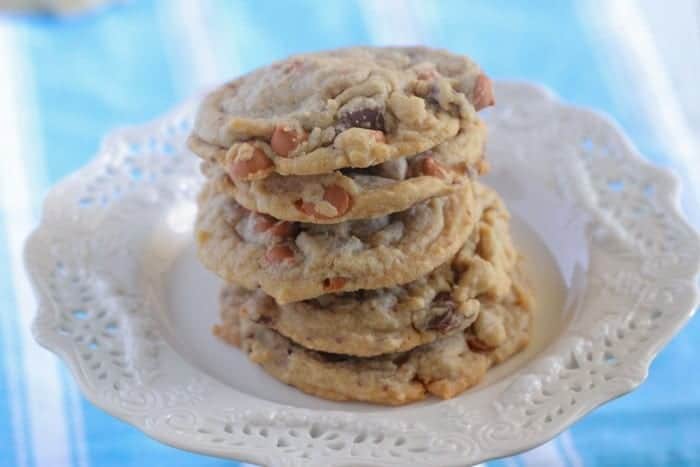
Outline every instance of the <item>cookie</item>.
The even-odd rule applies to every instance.
[[[448,337],[406,352],[366,358],[320,352],[306,349],[268,327],[251,320],[244,307],[239,307],[239,312],[231,317],[229,326],[218,335],[230,343],[241,347],[253,362],[277,379],[312,395],[336,401],[360,401],[389,405],[400,405],[424,399],[431,394],[444,399],[452,398],[480,382],[490,367],[503,361],[528,345],[531,322],[530,299],[525,290],[515,283],[508,298],[500,302],[484,302],[478,319],[466,332]]]
[[[473,126],[471,131],[462,133],[430,150],[414,156],[392,160],[366,169],[346,169],[328,174],[300,176],[284,176],[273,174],[263,179],[248,181],[232,178],[217,166],[208,164],[203,171],[211,178],[219,178],[223,190],[230,193],[238,203],[251,210],[267,214],[282,220],[318,223],[336,223],[350,220],[376,217],[407,209],[417,203],[433,197],[448,195],[456,191],[476,174],[484,173],[487,165],[483,158],[483,149],[485,141],[485,127],[481,124]]]
[[[363,168],[401,157],[420,153],[456,136],[459,130],[479,120],[476,111],[494,103],[491,81],[471,59],[445,51],[419,47],[393,47],[383,48],[357,47],[295,56],[251,72],[215,90],[202,101],[189,143],[190,148],[201,157],[219,164],[238,180],[261,179],[273,173],[284,175],[308,175],[328,173],[346,167]]]
[[[475,226],[476,208],[471,184],[466,184],[453,195],[431,199],[413,206],[407,210],[368,220],[357,220],[327,225],[281,221],[245,209],[227,194],[218,190],[216,183],[207,183],[199,198],[199,212],[195,228],[200,261],[226,281],[251,289],[259,287],[282,304],[314,298],[332,292],[338,293],[362,289],[387,287],[412,281],[428,273],[452,257],[466,240]]]
[[[450,335],[462,332],[474,323],[479,313],[481,300],[500,301],[509,293],[518,258],[508,231],[508,215],[498,197],[486,196],[487,205],[478,226],[454,258],[427,275],[405,285],[373,290],[364,290],[340,294],[328,294],[314,299],[282,305],[260,290],[251,291],[232,285],[226,287],[222,296],[222,323],[219,332],[224,332],[240,307],[244,307],[247,315],[252,321],[265,325],[307,349],[365,357],[405,351]]]

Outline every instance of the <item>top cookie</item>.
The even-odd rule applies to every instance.
[[[193,151],[205,158],[225,166],[234,176],[243,180],[261,179],[274,172],[283,175],[306,175],[326,173],[346,167],[368,167],[399,157],[420,153],[456,135],[465,122],[472,123],[478,120],[475,112],[494,103],[490,80],[471,59],[445,51],[419,47],[381,48],[359,47],[295,56],[254,71],[223,86],[206,97],[201,106],[189,143]]]

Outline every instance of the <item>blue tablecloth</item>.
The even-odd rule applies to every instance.
[[[658,77],[645,88],[650,70],[643,67],[637,79],[629,79],[633,64],[625,51],[639,30],[638,16],[630,15],[633,33],[618,30],[615,16],[606,16],[607,2],[542,2],[482,1],[361,0],[245,1],[136,0],[76,17],[0,15],[0,347],[0,466],[209,466],[234,464],[183,452],[153,442],[136,430],[108,416],[83,399],[62,363],[32,342],[28,328],[35,306],[21,262],[22,242],[36,222],[42,198],[51,184],[85,164],[93,156],[103,135],[116,127],[150,120],[206,86],[295,52],[360,44],[424,43],[470,54],[495,78],[530,79],[546,84],[568,101],[606,111],[619,120],[645,155],[657,163],[676,168],[689,180],[697,180],[697,167],[675,137],[665,137],[653,119],[654,99],[658,99]],[[596,411],[554,441],[534,451],[488,465],[580,466],[585,465],[700,465],[700,377],[697,360],[700,322],[695,318],[654,362],[649,379],[639,390]],[[683,135],[670,116],[664,131]]]

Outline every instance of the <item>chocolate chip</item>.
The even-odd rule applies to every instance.
[[[453,329],[457,327],[458,322],[453,311],[449,311],[445,313],[434,317],[429,321],[427,325],[427,329],[443,333],[448,332]]]
[[[385,130],[385,123],[384,114],[379,109],[366,108],[362,109],[344,113],[340,118],[340,126],[347,128],[357,127],[367,129],[383,131]]]
[[[461,321],[455,312],[456,306],[449,292],[441,292],[434,298],[432,306],[433,310],[444,310],[444,312],[430,319],[427,324],[426,329],[444,333],[446,333],[458,327]]]

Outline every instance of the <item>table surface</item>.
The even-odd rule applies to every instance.
[[[700,53],[699,4],[693,0],[674,0],[672,9],[655,0],[545,2],[481,1],[367,0],[241,1],[135,0],[79,16],[63,17],[0,14],[0,199],[0,465],[16,466],[229,466],[238,464],[186,453],[153,442],[136,430],[108,416],[83,399],[63,364],[33,342],[29,329],[35,306],[20,257],[24,239],[36,224],[43,197],[50,185],[90,161],[103,135],[114,128],[153,119],[182,100],[215,83],[292,53],[359,44],[428,44],[472,55],[494,78],[530,80],[547,85],[567,101],[611,113],[650,161],[673,169],[685,180],[684,207],[696,227],[700,222],[697,203],[700,184]],[[493,465],[579,466],[586,465],[700,465],[700,376],[696,357],[700,340],[700,321],[694,318],[653,363],[648,381],[637,391],[600,408],[547,445],[517,457],[489,463]]]

